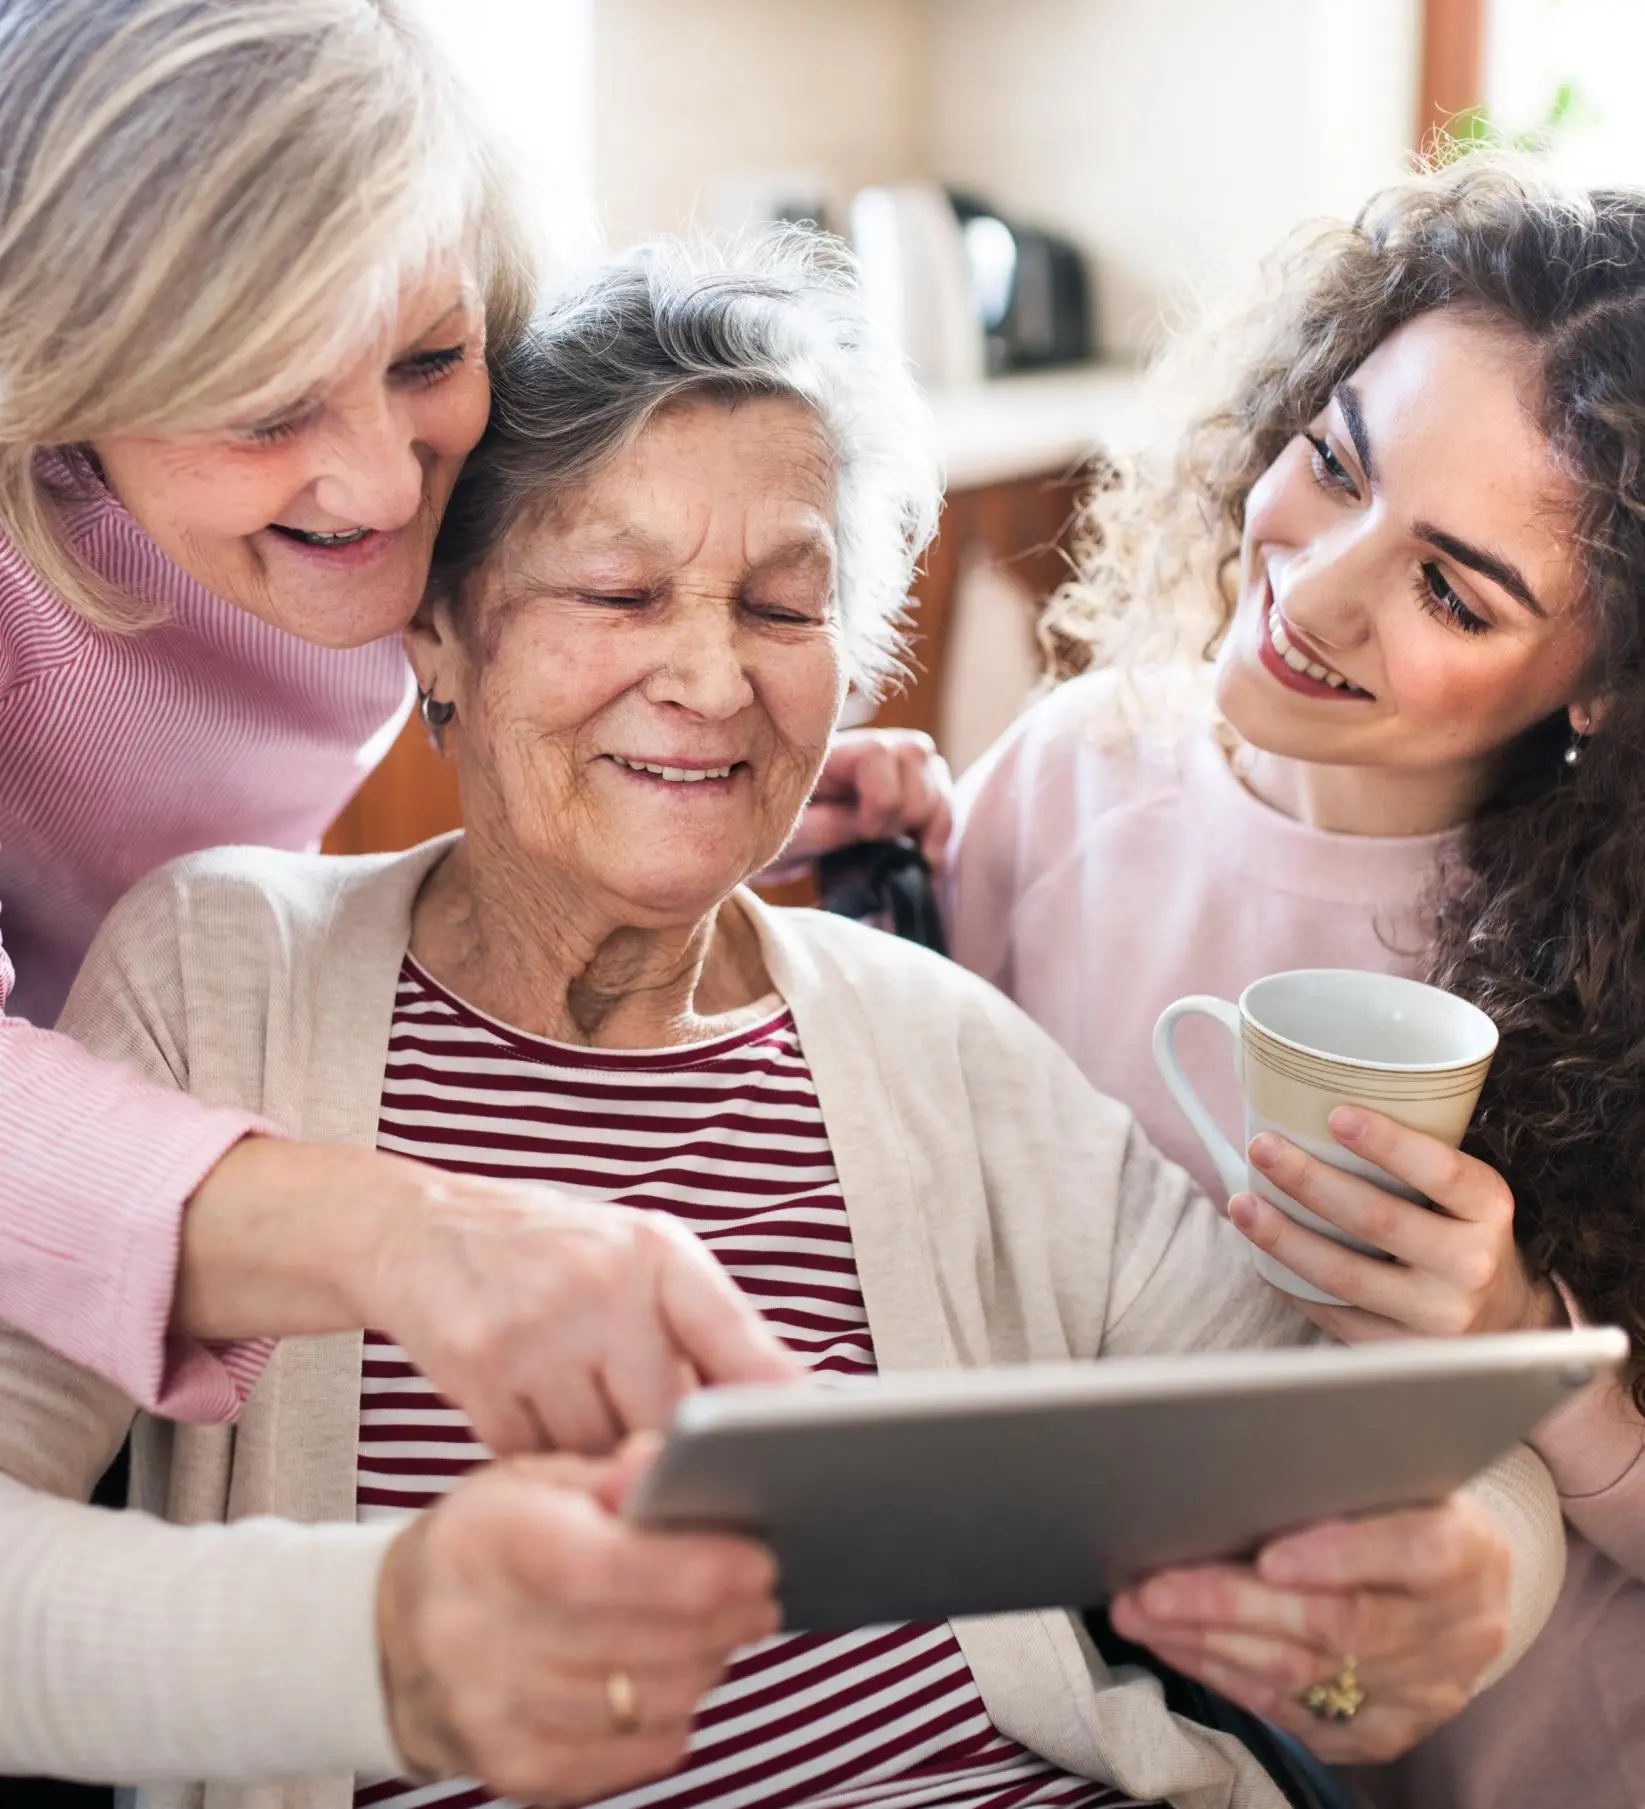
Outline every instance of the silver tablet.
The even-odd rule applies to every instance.
[[[835,1385],[709,1389],[687,1399],[628,1512],[648,1526],[741,1529],[765,1539],[778,1557],[787,1626],[823,1628],[1051,1606],[1096,1606],[1131,1579],[1167,1564],[1248,1553],[1272,1534],[1322,1518],[1436,1501],[1516,1442],[1572,1392],[1617,1367],[1628,1351],[1623,1332],[1605,1329],[1381,1344],[1127,1359],[956,1372],[899,1374]]]

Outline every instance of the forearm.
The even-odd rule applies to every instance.
[[[1519,1445],[1471,1481],[1465,1491],[1485,1508],[1506,1537],[1511,1553],[1507,1638],[1502,1653],[1482,1674],[1474,1687],[1476,1695],[1512,1668],[1542,1630],[1554,1608],[1564,1581],[1565,1544],[1559,1499],[1547,1468],[1530,1449]]]
[[[357,1328],[368,1320],[372,1285],[387,1239],[443,1191],[439,1175],[417,1164],[372,1150],[340,1146],[248,1141],[210,1174],[192,1199],[184,1224],[173,1329],[192,1338],[220,1340],[309,1335]]]
[[[135,1512],[115,1514],[40,1495],[0,1478],[0,1770],[127,1783],[205,1778],[245,1782],[308,1774],[398,1768],[382,1702],[375,1634],[376,1580],[392,1529],[247,1520],[228,1526],[171,1526]]]
[[[259,1122],[249,1114],[207,1108],[120,1065],[96,1059],[71,1039],[0,1015],[0,1318],[100,1374],[145,1407],[181,1418],[223,1418],[235,1412],[241,1399],[232,1374],[215,1353],[167,1341],[185,1203],[208,1171]]]

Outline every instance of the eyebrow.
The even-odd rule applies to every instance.
[[[410,341],[393,355],[394,361],[403,358],[429,337],[437,332],[456,316],[469,308],[473,299],[472,295],[465,289],[464,293],[438,318],[428,324]]]
[[[1333,398],[1343,416],[1367,482],[1374,482],[1375,472],[1370,440],[1358,394],[1350,382],[1344,381],[1337,386]]]
[[[1520,570],[1506,559],[1470,544],[1427,522],[1419,521],[1413,525],[1414,533],[1458,564],[1470,568],[1503,588],[1539,618],[1546,619],[1548,612],[1538,600]]]

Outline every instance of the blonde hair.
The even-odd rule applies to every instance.
[[[107,629],[142,626],[142,614],[84,562],[63,528],[63,500],[38,454],[116,435],[207,430],[272,411],[335,373],[388,329],[407,283],[460,246],[475,253],[493,350],[507,351],[530,309],[533,265],[495,159],[472,125],[450,77],[396,0],[9,0],[0,11],[0,524],[25,559],[72,607]]]

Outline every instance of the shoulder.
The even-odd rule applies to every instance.
[[[1113,1104],[1094,1091],[1059,1045],[995,985],[960,963],[870,926],[822,911],[761,908],[761,925],[775,980],[799,1016],[806,1000],[839,1002],[841,991],[852,994],[889,1062],[887,1070],[917,1084],[919,1051],[940,1045],[956,1053],[969,1089],[993,1099],[1050,1088],[1059,1098],[1067,1087],[1102,1111]]]
[[[341,913],[362,902],[368,910],[373,893],[410,894],[446,844],[442,841],[399,853],[349,857],[285,851],[256,846],[225,846],[183,856],[157,868],[126,893],[107,918],[96,941],[106,949],[119,948],[128,964],[135,955],[185,964],[242,954],[247,972],[260,965],[253,957],[265,952],[279,953],[282,965],[322,939]]]
[[[1210,717],[1209,687],[1204,672],[1178,669],[1136,673],[1096,672],[1073,679],[1042,696],[959,782],[946,891],[963,958],[970,966],[977,934],[986,943],[1000,932],[991,927],[1038,878],[1066,869],[1117,815],[1170,802],[1183,790],[1183,746]],[[984,918],[966,931],[964,918]]]

